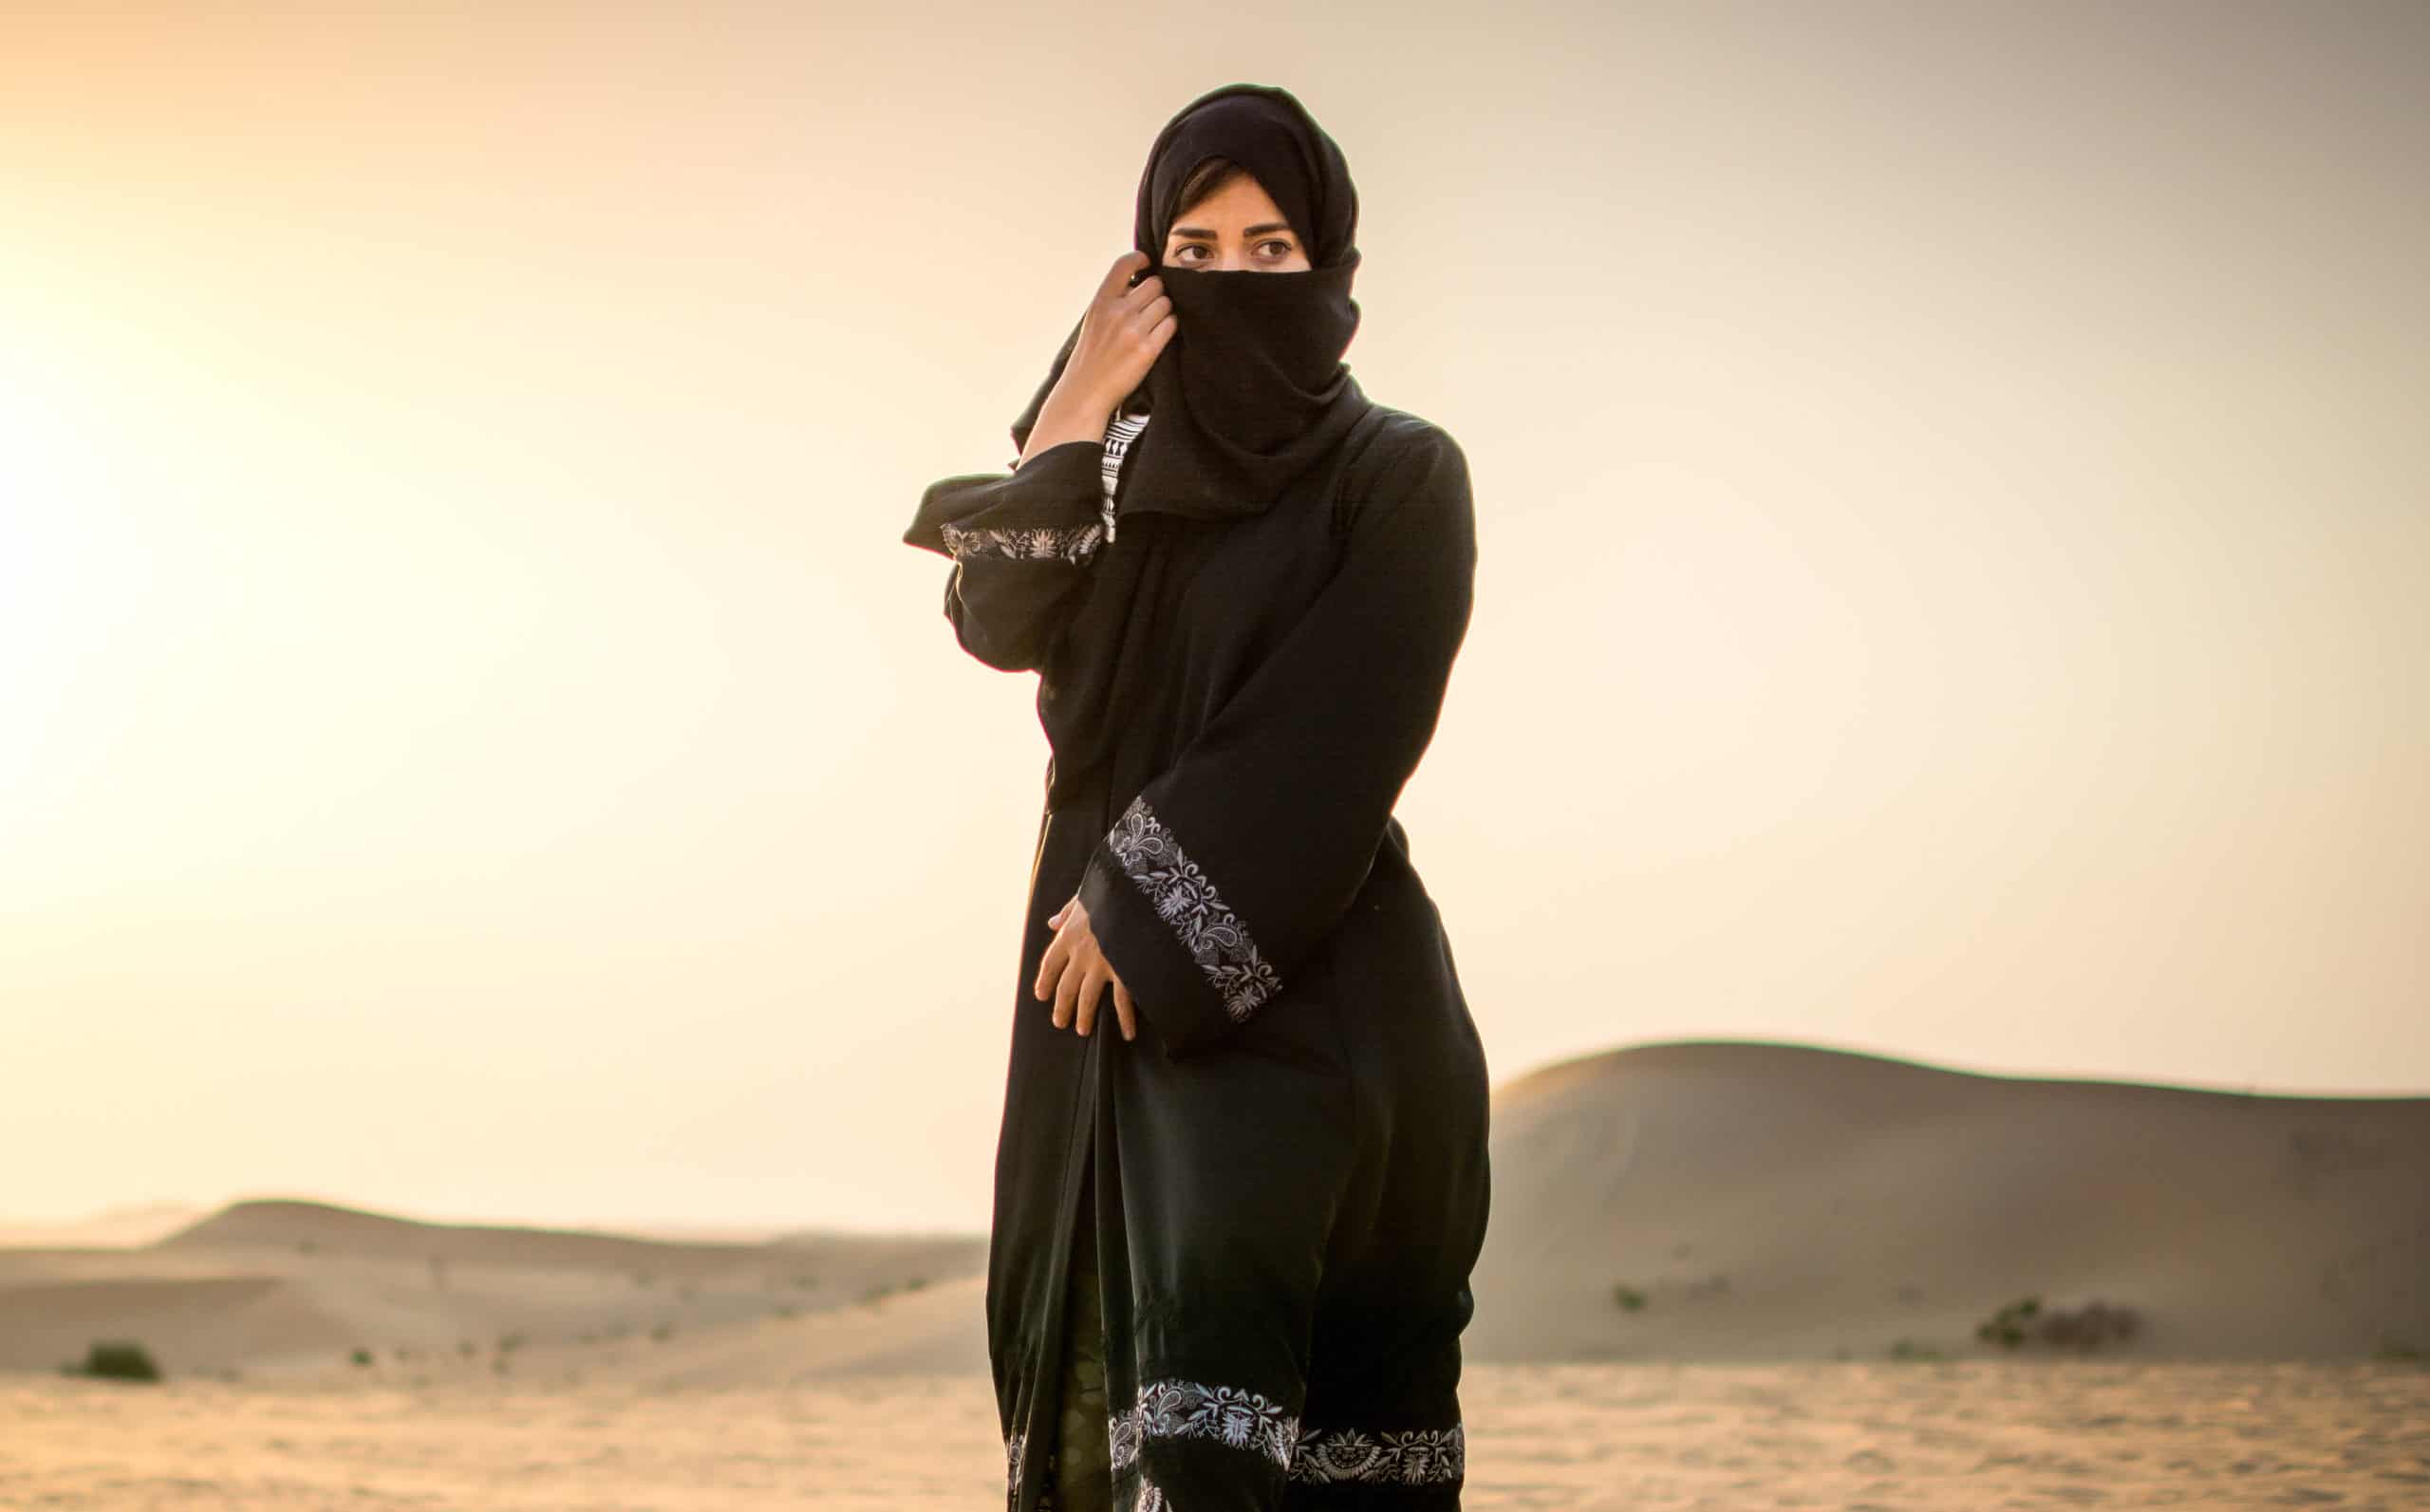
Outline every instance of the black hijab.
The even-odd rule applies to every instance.
[[[1371,405],[1341,358],[1360,320],[1351,288],[1360,258],[1355,240],[1358,198],[1341,151],[1293,95],[1279,86],[1234,83],[1206,92],[1170,119],[1152,145],[1138,189],[1133,239],[1171,302],[1176,328],[1128,406],[1146,408],[1155,417],[1125,457],[1118,509],[1219,518],[1257,513],[1336,446]],[[1299,234],[1312,267],[1300,271],[1220,271],[1160,265],[1183,184],[1203,161],[1217,155],[1240,163],[1263,187]],[[1011,432],[1017,451],[1022,450],[1076,343],[1077,324]]]

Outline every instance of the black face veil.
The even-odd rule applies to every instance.
[[[1155,417],[1124,459],[1120,509],[1220,518],[1260,513],[1338,442],[1371,404],[1341,360],[1360,319],[1350,289],[1360,257],[1355,243],[1357,200],[1342,152],[1293,95],[1278,86],[1234,84],[1204,93],[1169,121],[1152,145],[1137,194],[1134,241],[1171,301],[1176,328],[1131,402]],[[1160,265],[1183,182],[1212,155],[1231,159],[1253,175],[1297,231],[1312,266],[1305,271],[1217,271]],[[1080,334],[1076,324],[1011,434],[1022,450]]]

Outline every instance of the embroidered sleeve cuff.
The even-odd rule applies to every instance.
[[[1088,559],[1103,540],[1101,443],[1080,439],[1049,447],[1011,473],[955,476],[927,486],[904,542],[958,560],[977,556],[1080,562]]]
[[[1168,1058],[1178,1059],[1209,1047],[1249,1018],[1282,988],[1280,978],[1262,954],[1244,921],[1226,905],[1216,883],[1189,857],[1177,835],[1161,822],[1143,797],[1135,798],[1094,850],[1079,892],[1101,949],[1164,1042]]]
[[[1056,559],[1075,563],[1086,562],[1102,543],[1104,532],[1101,523],[1094,521],[1082,526],[1058,527],[1049,526],[964,528],[946,521],[939,529],[948,555],[959,561],[977,555],[1024,559]]]

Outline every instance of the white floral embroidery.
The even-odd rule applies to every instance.
[[[1127,875],[1150,899],[1159,917],[1174,928],[1221,999],[1230,1019],[1243,1021],[1282,988],[1279,975],[1262,956],[1240,918],[1224,903],[1214,884],[1183,850],[1175,835],[1154,816],[1142,796],[1134,797],[1107,837],[1108,847]]]
[[[983,554],[1025,560],[1063,560],[1079,564],[1094,554],[1104,534],[1103,521],[1074,527],[1014,527],[973,529],[947,522],[939,526],[941,537],[954,560]]]
[[[1164,1489],[1152,1482],[1142,1479],[1138,1486],[1138,1494],[1134,1505],[1134,1512],[1170,1512],[1170,1503]]]
[[[1289,1472],[1290,1480],[1313,1483],[1366,1481],[1409,1484],[1462,1481],[1465,1469],[1465,1427],[1455,1424],[1447,1428],[1381,1431],[1372,1434],[1355,1429],[1312,1430],[1298,1441]]]
[[[1204,1437],[1260,1453],[1288,1470],[1298,1434],[1298,1419],[1280,1405],[1248,1389],[1167,1378],[1144,1385],[1134,1406],[1109,1418],[1112,1467],[1118,1471],[1136,1460],[1147,1437]]]
[[[981,554],[1022,560],[1062,560],[1080,565],[1092,558],[1100,545],[1114,540],[1116,524],[1114,498],[1120,467],[1127,450],[1149,420],[1148,415],[1118,414],[1110,421],[1101,457],[1102,497],[1098,521],[1093,525],[973,528],[951,522],[941,522],[938,531],[949,555],[956,560]]]
[[[1007,1493],[1017,1494],[1019,1484],[1026,1434],[1024,1430],[1015,1430],[1006,1438],[1007,1472]]]

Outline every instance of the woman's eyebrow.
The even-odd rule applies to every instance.
[[[1171,235],[1182,238],[1212,240],[1216,239],[1216,233],[1208,229],[1191,227],[1174,227]],[[1243,234],[1246,236],[1256,236],[1277,232],[1288,233],[1292,230],[1288,223],[1263,223],[1245,228]]]

